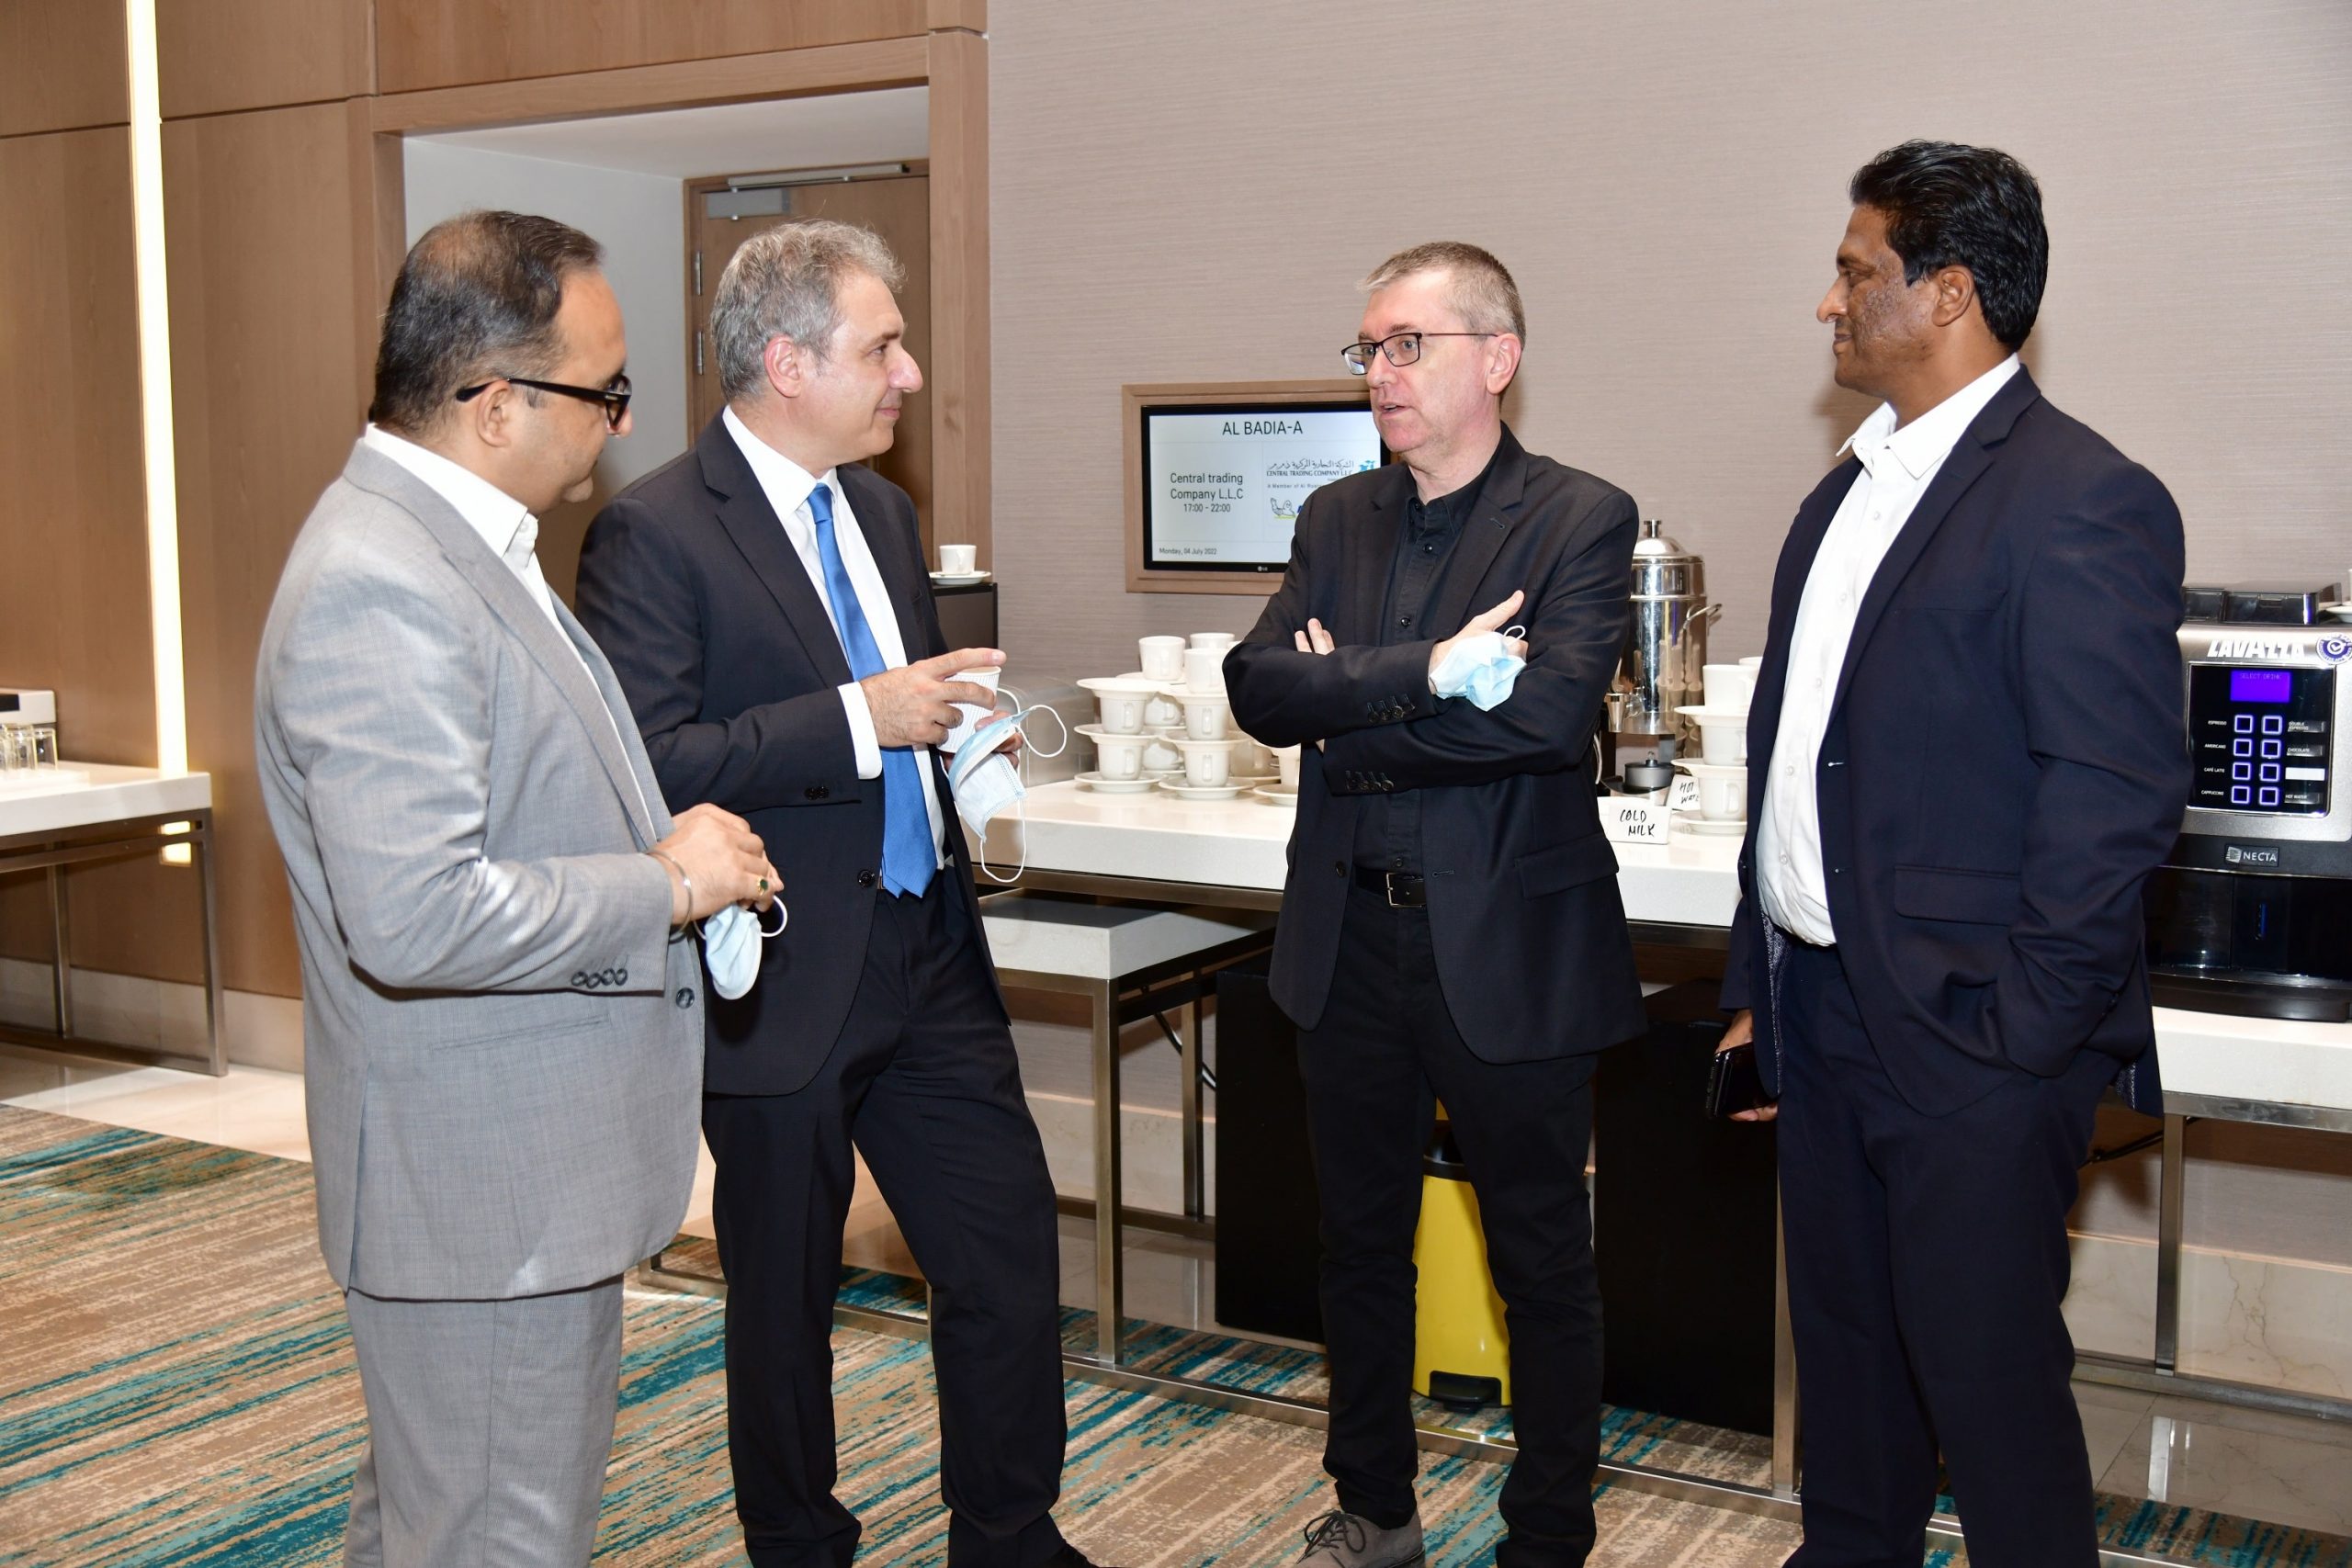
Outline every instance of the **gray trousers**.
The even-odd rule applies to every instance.
[[[345,1299],[368,1418],[368,1441],[355,1475],[345,1560],[347,1568],[578,1568],[590,1561],[615,1422],[621,1339],[621,1284],[617,1278],[582,1290],[494,1302],[387,1300],[347,1290]]]

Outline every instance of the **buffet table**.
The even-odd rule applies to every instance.
[[[994,842],[1002,875],[1026,854],[1021,886],[1172,908],[1278,909],[1294,811],[1246,793],[1230,801],[1188,802],[1158,793],[1102,794],[1067,780],[1030,790],[1018,839],[1000,829]],[[2352,1024],[2294,1022],[2158,1009],[2156,1021],[2166,1100],[2162,1152],[2155,1356],[2146,1363],[2086,1362],[2086,1374],[2109,1382],[2139,1380],[2158,1387],[2194,1382],[2208,1395],[2301,1409],[2333,1403],[2181,1377],[2173,1372],[2178,1337],[2184,1125],[2199,1116],[2352,1132]],[[1701,836],[1675,830],[1664,844],[1616,842],[1621,896],[1637,942],[1722,949],[1737,904],[1738,836]],[[1792,1372],[1776,1401],[1770,1490],[1627,1465],[1603,1466],[1618,1483],[1752,1511],[1777,1512],[1792,1506],[1796,1451]],[[1114,1329],[1080,1374],[1294,1420],[1316,1421],[1314,1409],[1122,1367]],[[1424,1427],[1423,1446],[1452,1452],[1509,1452],[1507,1446],[1453,1428]],[[1780,1332],[1783,1373],[1790,1368],[1783,1294]],[[1115,1238],[1119,1218],[1114,1209],[1103,1234]]]
[[[211,799],[209,774],[68,761],[51,777],[27,785],[17,773],[0,793],[0,875],[41,871],[48,884],[55,956],[53,985],[54,1031],[41,1032],[0,1026],[0,1041],[33,1048],[199,1068],[218,1077],[226,1073],[215,930],[215,893],[211,850]],[[69,908],[63,870],[67,865],[142,858],[179,845],[187,845],[200,882],[206,1043],[203,1056],[194,1057],[159,1048],[93,1039],[76,1032],[74,1017]]]

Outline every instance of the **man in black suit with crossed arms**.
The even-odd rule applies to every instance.
[[[837,1498],[829,1335],[856,1151],[864,1156],[931,1287],[931,1337],[941,1402],[941,1467],[953,1568],[1083,1568],[1051,1518],[1065,1448],[1055,1199],[982,931],[964,843],[936,752],[962,702],[988,705],[992,694],[953,674],[1003,661],[997,649],[947,650],[931,598],[911,501],[859,462],[890,447],[906,396],[922,384],[893,296],[900,269],[878,237],[847,224],[782,224],[745,242],[718,284],[711,328],[728,406],[687,453],[616,497],[591,527],[581,559],[580,614],[609,652],[670,801],[726,803],[767,838],[793,918],[785,936],[764,944],[758,984],[739,1001],[710,1000],[702,1127],[718,1165],[713,1213],[726,1280],[729,1438],[738,1511],[754,1568],[847,1568],[861,1526]]]
[[[1401,252],[1371,275],[1359,341],[1344,350],[1396,463],[1323,486],[1302,507],[1283,585],[1225,665],[1236,722],[1267,744],[1306,743],[1272,977],[1272,997],[1297,1025],[1321,1206],[1322,1301],[1332,1385],[1326,1459],[1340,1506],[1316,1524],[1304,1562],[1315,1568],[1393,1568],[1422,1557],[1410,1397],[1416,1291],[1412,1251],[1433,1101],[1442,1100],[1477,1193],[1493,1279],[1507,1309],[1519,1454],[1501,1495],[1504,1568],[1574,1568],[1591,1550],[1600,1364],[1600,1309],[1583,1173],[1590,1128],[1592,1054],[1645,1027],[1631,946],[1585,758],[1625,633],[1636,507],[1623,491],[1522,448],[1499,415],[1526,338],[1523,312],[1509,272],[1484,249],[1443,242]],[[1460,638],[1498,630],[1522,620],[1524,667],[1508,698],[1491,710],[1434,694],[1432,676]]]
[[[2184,546],[2179,513],[2160,481],[2046,400],[2016,355],[2038,315],[2049,254],[2038,185],[2016,160],[1991,149],[1916,141],[1885,152],[1855,175],[1835,279],[1816,315],[1832,329],[1836,380],[1883,400],[1798,513],[1781,558],[1749,729],[1749,825],[1724,1001],[1738,1009],[1725,1048],[1753,1037],[1766,1087],[1777,1092],[1788,1286],[1804,1419],[1804,1541],[1792,1568],[1875,1568],[1919,1562],[1943,1455],[1973,1563],[1983,1568],[2089,1568],[2097,1560],[2090,1472],[2069,1378],[2067,1217],[2099,1097],[2111,1079],[2143,1111],[2161,1108],[2143,945],[2142,884],[2177,836],[2189,785],[2177,647]]]

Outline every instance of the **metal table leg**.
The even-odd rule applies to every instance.
[[[2168,1113],[2164,1117],[2160,1158],[2160,1192],[2154,1358],[2155,1366],[2165,1372],[2177,1370],[2179,1341],[2185,1179],[2185,1115]]]
[[[226,1075],[223,994],[220,984],[216,925],[217,908],[214,847],[210,816],[209,812],[192,823],[189,840],[199,879],[201,904],[201,937],[206,1022],[207,1057],[209,1073],[217,1077]]]
[[[1196,993],[1188,1005],[1188,1024],[1180,1058],[1181,1087],[1180,1093],[1183,1213],[1189,1218],[1198,1221],[1205,1216],[1205,1187],[1201,1079],[1203,1010],[1200,998]]]
[[[1095,1220],[1097,1341],[1094,1359],[1105,1368],[1120,1364],[1120,1330],[1123,1320],[1123,1280],[1121,1145],[1120,1032],[1117,982],[1105,980],[1092,988],[1093,1082],[1095,1100]]]
[[[74,1034],[72,998],[70,942],[65,866],[54,863],[47,868],[46,874],[51,907],[54,956],[53,999],[57,1034],[61,1040],[71,1040]]]

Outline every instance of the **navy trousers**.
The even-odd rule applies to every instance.
[[[1802,1493],[1804,1540],[1789,1568],[1917,1568],[1936,1496],[1940,1449],[1973,1568],[2095,1568],[2092,1479],[2070,1381],[2075,1349],[2060,1312],[2069,1276],[2066,1224],[2099,1096],[2116,1064],[2090,1052],[2057,1078],[2019,1072],[1987,1096],[1946,1116],[1924,1116],[1900,1098],[1881,1064],[1880,1052],[1908,1048],[1904,1040],[1874,1041],[1865,1028],[1837,952],[1791,943],[1780,986],[1784,1055],[1779,1139],[1789,1292],[1804,1419]]]

